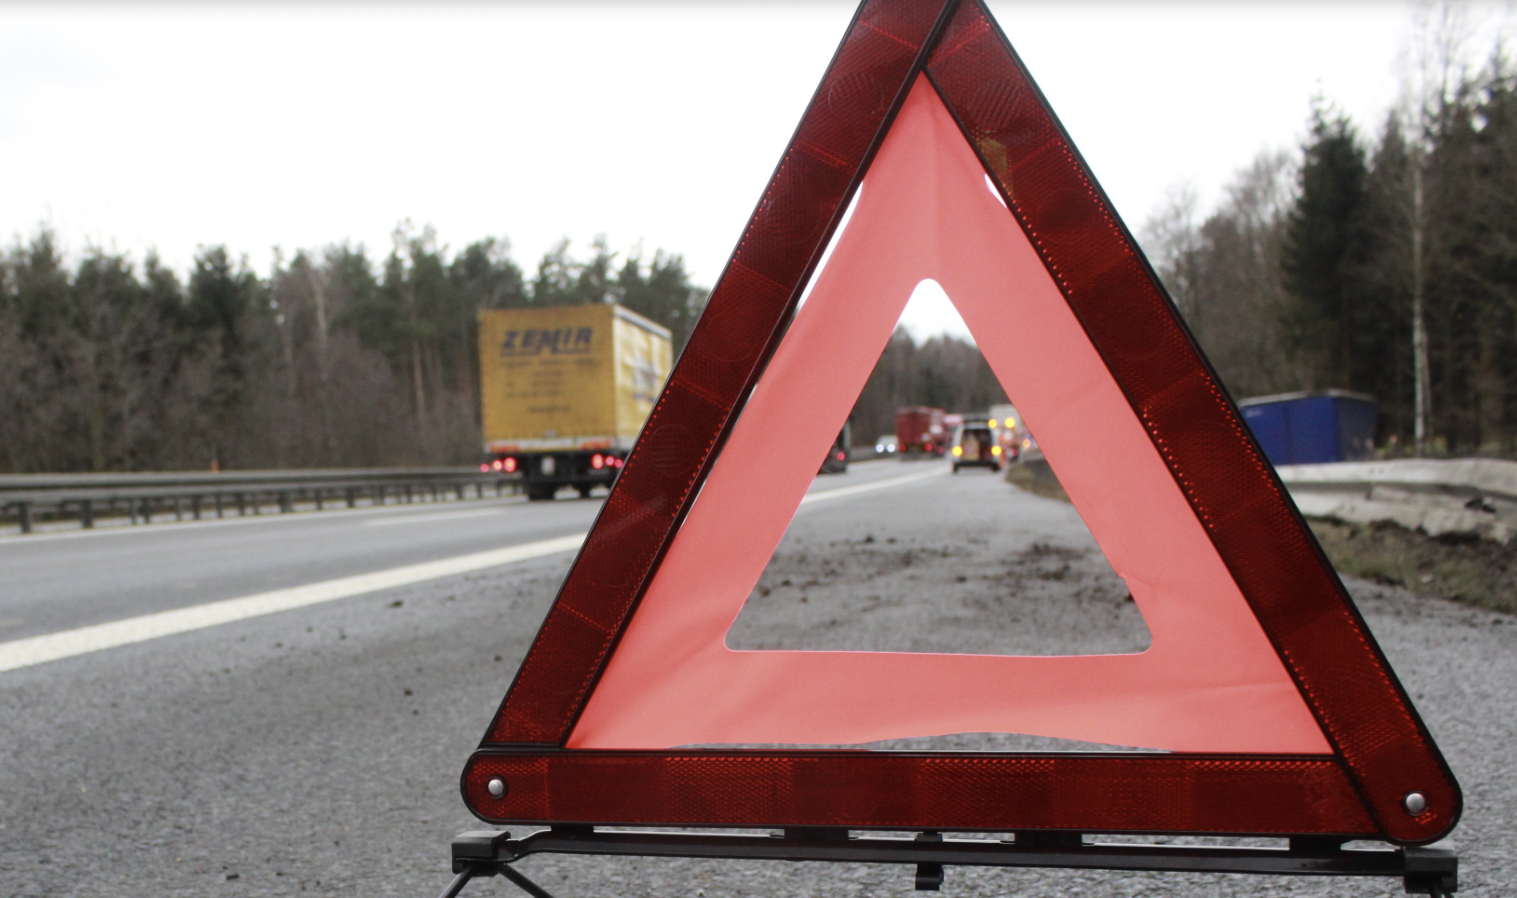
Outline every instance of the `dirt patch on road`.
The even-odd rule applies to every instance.
[[[972,534],[959,541],[931,541],[866,534],[862,539],[787,539],[773,556],[728,637],[729,646],[743,651],[772,649],[939,652],[1033,655],[1142,652],[1149,646],[1151,636],[1127,590],[1092,540],[1071,538],[1028,541],[1005,555],[994,551],[990,535]]]
[[[1036,656],[1139,653],[1149,647],[1153,637],[1127,589],[1070,506],[1010,490],[993,475],[967,471],[901,490],[806,510],[795,518],[725,638],[733,650],[870,651]],[[868,747],[897,750],[1101,750],[1117,747],[1054,738],[1000,733],[964,733],[888,740]],[[1002,688],[1007,684],[967,683],[964,688]]]
[[[1357,524],[1321,519],[1309,521],[1328,557],[1340,573],[1388,585],[1402,586],[1415,591],[1509,614],[1517,613],[1517,545],[1503,545],[1468,534],[1448,534],[1436,537],[1389,522]]]

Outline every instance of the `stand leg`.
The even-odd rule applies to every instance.
[[[551,894],[537,885],[521,873],[509,865],[502,865],[500,871],[502,875],[534,898],[555,898]]]
[[[942,864],[930,863],[918,863],[916,870],[914,885],[916,891],[937,891],[941,889],[944,879],[944,869]]]
[[[474,871],[472,867],[466,867],[463,871],[458,874],[449,886],[445,889],[439,898],[455,898],[474,875]]]

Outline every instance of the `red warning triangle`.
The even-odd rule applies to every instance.
[[[463,782],[466,804],[486,821],[602,824],[1320,834],[1425,842],[1447,833],[1461,811],[1458,786],[1363,623],[1146,264],[1001,34],[978,4],[866,0],[798,131]],[[1147,652],[1116,656],[1036,657],[847,652],[729,651],[724,641],[917,285],[930,277],[950,296],[1110,562],[1127,583],[1154,637]],[[842,744],[962,732],[1017,732],[1164,751],[1053,754],[678,750],[688,744]],[[794,307],[850,198],[855,207],[803,308]],[[781,425],[790,438],[781,450],[768,437]]]
[[[984,169],[925,77],[919,76],[862,183],[854,211],[816,285],[758,382],[566,744],[571,748],[650,748],[719,743],[844,744],[963,732],[1018,732],[1109,744],[1188,751],[1329,752],[1317,724],[1154,446],[1021,228],[986,183]],[[1152,648],[1140,654],[1084,657],[1020,657],[868,652],[730,651],[724,640],[813,480],[816,458],[824,456],[879,358],[912,291],[925,278],[936,279],[956,306],[1118,575],[1126,581],[1153,634]]]

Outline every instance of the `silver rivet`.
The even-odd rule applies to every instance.
[[[507,786],[504,780],[497,777],[489,780],[487,784],[487,790],[491,797],[495,799],[499,799],[503,798],[507,791]]]
[[[1427,806],[1427,798],[1423,793],[1416,791],[1411,791],[1403,798],[1403,806],[1407,813],[1413,816],[1418,816],[1426,810]]]

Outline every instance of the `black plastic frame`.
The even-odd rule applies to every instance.
[[[1400,878],[1407,893],[1443,896],[1457,891],[1458,858],[1455,851],[1433,847],[1346,849],[1335,839],[1296,838],[1285,848],[1087,842],[1080,833],[1022,832],[1007,840],[945,838],[932,831],[905,838],[827,828],[796,828],[773,834],[717,834],[659,831],[607,831],[585,826],[555,826],[514,840],[507,831],[475,831],[462,834],[453,842],[453,871],[462,877],[503,874],[536,897],[547,894],[509,865],[536,854],[553,854],[745,860],[769,860],[917,865],[917,888],[934,891],[943,879],[943,868],[955,866],[1092,869],[1132,871]]]

